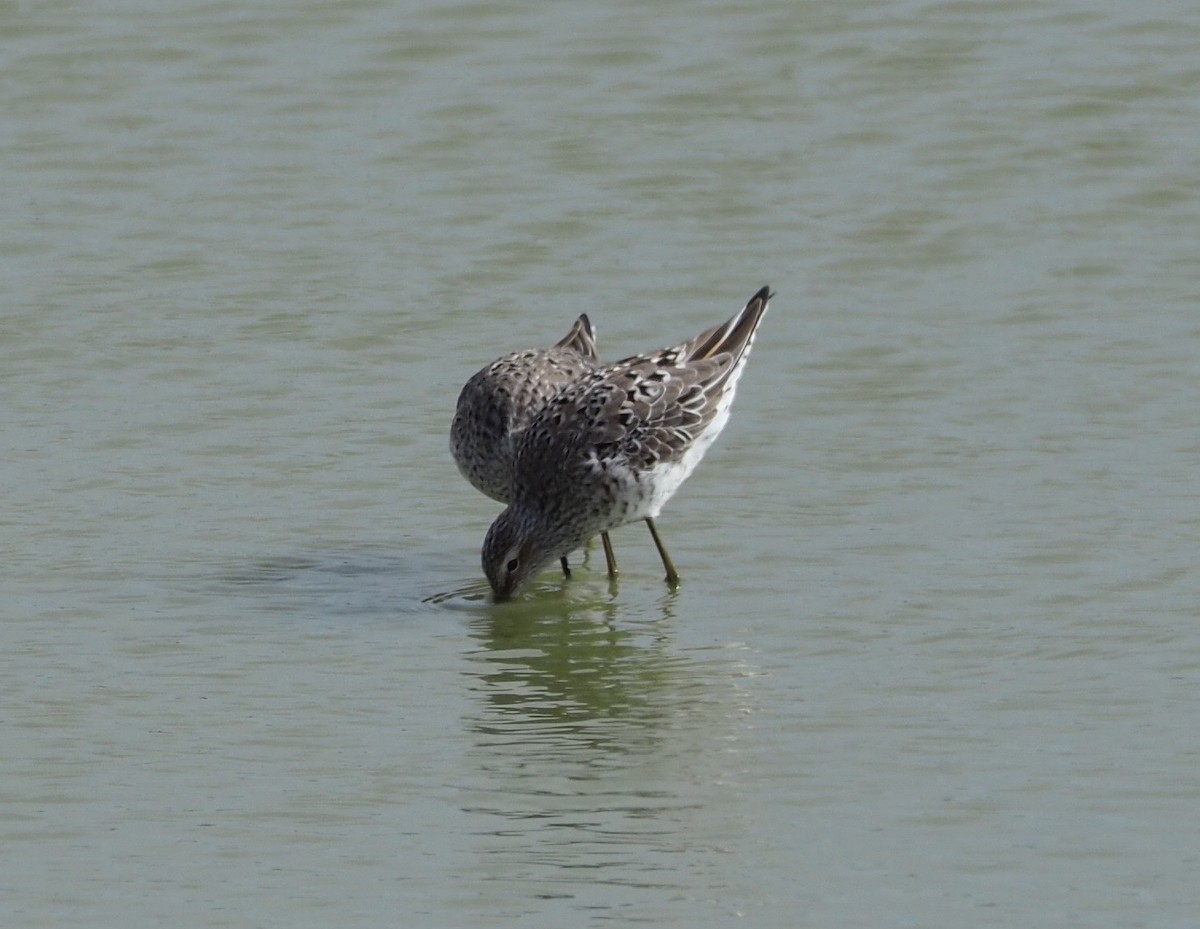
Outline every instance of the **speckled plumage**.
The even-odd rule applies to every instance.
[[[679,345],[626,359],[585,373],[561,388],[523,429],[513,445],[511,499],[489,530],[482,550],[483,567],[498,598],[508,597],[530,578],[595,535],[639,518],[648,521],[671,581],[678,579],[652,523],[664,505],[692,472],[727,421],[735,390],[771,294],[764,286],[735,317]]]
[[[586,314],[581,314],[565,337],[548,349],[528,349],[503,356],[479,371],[465,384],[459,396],[450,435],[450,449],[459,470],[475,488],[498,502],[509,503],[512,493],[515,446],[522,432],[551,398],[566,386],[599,367],[595,332]],[[609,576],[616,577],[615,557],[607,532],[601,532]],[[564,574],[569,574],[568,563],[564,555],[561,559]]]
[[[565,337],[549,349],[528,349],[503,356],[476,373],[465,385],[460,393],[450,435],[450,448],[458,469],[474,487],[493,499],[506,504],[511,498],[515,441],[547,402],[568,384],[595,370],[598,366],[595,333],[585,313],[579,317]]]

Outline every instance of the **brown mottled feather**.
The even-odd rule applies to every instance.
[[[634,470],[644,470],[660,463],[678,460],[715,417],[722,391],[729,375],[738,370],[771,295],[763,287],[737,316],[679,345],[647,355],[632,356],[599,369],[564,388],[529,426],[532,433],[547,428],[552,438],[574,429],[583,443],[595,446],[602,457],[623,456]]]
[[[459,396],[450,436],[451,452],[460,471],[472,485],[489,497],[507,504],[512,496],[512,473],[515,442],[545,404],[567,384],[596,369],[598,355],[594,330],[584,313],[577,319],[568,333],[550,349],[529,349],[502,356],[475,374],[464,386]]]

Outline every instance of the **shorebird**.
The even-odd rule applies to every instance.
[[[569,379],[513,437],[508,504],[489,529],[482,549],[482,566],[498,601],[507,598],[556,559],[563,559],[593,536],[641,518],[647,523],[666,571],[666,582],[675,587],[680,578],[653,521],[695,468],[727,422],[734,395],[758,326],[773,295],[763,286],[734,317],[672,348],[636,355]]]

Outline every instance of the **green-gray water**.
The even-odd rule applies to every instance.
[[[0,920],[4,926],[561,927],[1171,927],[1197,924],[1200,847],[1200,482],[1200,10],[1192,3],[374,3],[28,3],[0,10],[5,78],[0,84],[0,371],[1,375]],[[614,533],[623,578],[610,591],[598,546],[568,586],[549,574],[521,602],[495,607],[484,598],[477,550],[497,508],[456,474],[445,441],[458,387],[495,354],[556,339],[586,310],[608,359],[680,340],[729,315],[762,283],[776,290],[725,434],[658,522],[685,580],[672,596],[643,526]]]

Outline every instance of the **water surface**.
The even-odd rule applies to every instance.
[[[3,261],[3,622],[0,628],[0,913],[9,926],[575,926],[1192,926],[1197,899],[1198,463],[1200,13],[1186,3],[502,4],[260,3],[12,5],[4,12]],[[594,550],[567,584],[549,573],[519,603],[489,603],[477,551],[496,507],[460,480],[445,447],[457,387],[499,352],[555,340],[586,310],[608,358],[680,340],[731,314],[763,283],[777,291],[725,433],[659,523],[685,582],[671,594],[644,528],[614,533],[623,576],[613,589]]]

